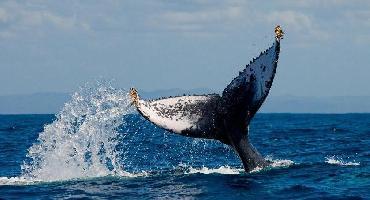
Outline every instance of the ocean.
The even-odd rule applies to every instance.
[[[0,115],[0,199],[67,199],[71,198],[98,199],[370,199],[370,114],[257,114],[250,125],[250,138],[253,145],[268,159],[272,161],[272,166],[264,169],[257,169],[250,173],[244,172],[240,161],[232,149],[218,141],[188,138],[165,131],[147,121],[131,108],[126,91],[103,86],[77,91],[57,115]]]

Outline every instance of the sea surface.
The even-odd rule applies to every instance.
[[[370,199],[370,114],[257,114],[250,125],[250,138],[253,144],[265,157],[273,162],[272,166],[264,169],[257,169],[250,173],[244,172],[240,161],[231,148],[216,141],[188,138],[170,133],[155,126],[137,114],[130,106],[126,92],[109,87],[100,86],[93,88],[84,89],[75,93],[72,98],[57,115],[0,115],[0,199],[66,199],[70,198],[103,199]]]

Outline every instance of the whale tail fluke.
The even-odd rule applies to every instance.
[[[200,138],[215,139],[232,146],[239,156],[243,164],[246,171],[250,171],[257,167],[264,167],[268,164],[255,148],[250,144],[248,136],[248,127],[250,122],[265,100],[271,87],[276,71],[280,50],[280,42],[284,33],[279,25],[275,29],[275,39],[274,43],[271,47],[264,51],[241,71],[222,92],[222,96],[217,94],[173,97],[147,101],[140,99],[136,89],[132,88],[130,94],[133,104],[141,115],[156,125],[167,130],[184,136]]]

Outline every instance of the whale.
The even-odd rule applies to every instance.
[[[210,139],[217,140],[231,147],[239,157],[246,172],[250,172],[255,169],[267,167],[270,163],[261,155],[251,143],[249,137],[249,124],[267,97],[271,88],[276,73],[280,50],[280,42],[283,37],[284,33],[279,25],[274,28],[275,35],[273,44],[267,49],[261,52],[259,56],[251,60],[227,86],[221,94],[191,95],[178,96],[148,100],[141,99],[136,88],[131,88],[129,93],[131,98],[132,104],[143,117],[159,127],[173,133],[188,137]]]

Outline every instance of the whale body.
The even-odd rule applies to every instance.
[[[283,35],[282,29],[278,25],[275,29],[275,40],[272,46],[261,53],[258,57],[253,59],[231,82],[224,90],[221,95],[215,94],[171,97],[152,100],[146,100],[140,99],[136,89],[132,88],[130,92],[132,100],[138,111],[143,117],[160,127],[171,132],[188,137],[212,139],[218,140],[232,147],[236,152],[242,161],[245,171],[249,172],[258,167],[263,168],[269,164],[251,144],[248,135],[250,122],[267,97],[275,75],[280,51],[280,41]]]

